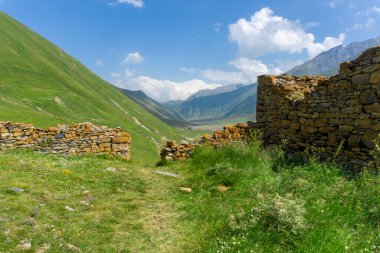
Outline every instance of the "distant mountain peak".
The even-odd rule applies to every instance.
[[[286,72],[287,74],[294,75],[318,75],[331,76],[338,73],[339,65],[341,62],[354,60],[356,58],[364,51],[369,48],[380,45],[380,37],[376,37],[362,42],[353,42],[348,45],[340,45],[330,49],[330,50],[323,52],[312,59]]]

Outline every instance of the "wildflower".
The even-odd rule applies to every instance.
[[[72,171],[68,169],[65,169],[61,170],[61,173],[65,175],[73,174],[72,173]]]

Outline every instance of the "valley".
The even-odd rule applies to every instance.
[[[295,19],[278,16],[268,7],[263,7],[253,1],[184,1],[180,3],[144,0],[28,2],[0,0],[0,253],[99,252],[183,253],[294,252],[299,253],[342,252],[379,253],[380,247],[380,37],[344,45],[345,38],[359,29],[370,31],[376,22],[347,28],[345,34],[320,40],[312,31],[325,24],[312,21],[305,23],[305,16]],[[72,56],[30,28],[27,24],[46,31],[46,38],[53,37],[73,52]],[[51,6],[37,26],[34,6]],[[365,12],[351,13],[351,19],[377,14],[378,8],[372,7]],[[22,15],[24,24],[1,10],[2,6],[13,6],[9,13]],[[249,17],[230,21],[253,7],[260,9]],[[336,10],[344,1],[333,1],[320,7]],[[305,15],[312,17],[316,3],[307,2]],[[282,3],[282,11],[291,9],[291,3]],[[70,33],[61,29],[63,24],[71,28]],[[68,39],[66,34],[76,34],[75,40]],[[203,13],[212,4],[213,13]],[[69,41],[79,43],[68,48]],[[297,57],[307,60],[300,65]],[[225,55],[236,57],[227,61]],[[275,0],[272,7],[281,6]],[[170,71],[172,80],[165,78]],[[305,4],[295,0],[296,6]],[[330,21],[329,15],[322,16]]]

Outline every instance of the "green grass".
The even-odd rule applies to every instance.
[[[167,125],[149,113],[108,83],[97,76],[76,60],[57,47],[0,11],[0,53],[1,57],[0,66],[0,120],[28,123],[32,123],[36,126],[44,128],[58,124],[68,124],[89,121],[95,124],[113,127],[121,126],[132,135],[132,159],[144,162],[159,152],[155,142],[162,146],[165,138],[177,140],[182,139],[182,135],[190,136],[195,134],[191,132],[175,129]]]
[[[181,174],[185,179],[166,177],[155,173],[156,168],[141,167],[139,163],[129,162],[110,157],[65,157],[37,154],[25,151],[0,151],[0,252],[19,252],[17,247],[24,242],[31,242],[32,248],[27,252],[35,252],[48,244],[50,252],[68,252],[71,244],[84,252],[378,252],[380,245],[380,176],[367,173],[359,176],[353,176],[336,166],[314,162],[302,165],[288,163],[280,149],[265,150],[258,145],[236,145],[215,150],[205,147],[197,149],[190,160],[182,163],[169,163],[158,170]],[[25,191],[18,193],[9,191],[10,187],[21,187]],[[189,193],[180,191],[178,187],[190,187],[193,191]],[[226,192],[217,191],[220,185],[230,187]],[[116,172],[106,171],[108,167],[116,168]]]
[[[189,234],[187,244],[188,252],[380,252],[380,176],[367,173],[354,178],[335,165],[312,162],[302,165],[286,163],[283,152],[279,149],[265,150],[257,144],[231,146],[216,150],[205,147],[197,150],[190,161],[180,164],[171,164],[188,176],[185,186],[193,188],[193,193],[181,196],[179,201],[183,203],[186,214],[181,217]],[[218,192],[217,187],[221,185],[231,187],[225,192]]]
[[[0,252],[18,252],[18,246],[24,242],[30,242],[32,247],[28,252],[35,252],[45,246],[49,246],[49,252],[69,252],[70,244],[84,252],[179,252],[179,247],[182,235],[176,232],[176,218],[180,213],[176,208],[172,197],[178,194],[172,178],[165,178],[155,173],[153,169],[143,168],[132,163],[113,158],[99,157],[78,157],[72,158],[49,155],[43,155],[22,151],[0,152]],[[9,191],[10,187],[21,187],[25,191],[18,193]],[[116,168],[116,172],[106,171],[108,167]],[[74,211],[66,210],[73,207]]]

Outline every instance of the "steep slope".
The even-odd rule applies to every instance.
[[[339,67],[340,63],[346,61],[350,61],[356,58],[364,51],[369,48],[380,44],[380,37],[375,38],[361,42],[355,42],[350,44],[346,46],[338,46],[329,50],[318,55],[314,58],[288,71],[287,73],[293,75],[320,75],[331,76],[337,74]]]
[[[204,96],[186,100],[179,104],[175,103],[171,105],[167,103],[166,105],[181,115],[187,120],[196,122],[203,121],[205,122],[222,118],[230,111],[246,99],[250,97],[256,93],[256,84],[251,84],[232,91],[209,96]]]
[[[256,103],[257,97],[256,93],[243,100],[240,104],[239,104],[230,110],[225,116],[226,117],[247,117],[247,116],[251,118],[251,120],[254,120],[256,115]]]
[[[90,121],[95,124],[106,125],[112,127],[121,126],[132,134],[132,159],[143,159],[148,156],[156,154],[158,145],[166,138],[173,139],[179,138],[179,132],[164,123],[149,113],[136,103],[124,95],[116,88],[98,77],[88,69],[61,49],[46,40],[2,12],[0,13],[0,120],[6,120],[31,123],[37,126],[42,127],[65,123]]]
[[[144,108],[149,112],[164,122],[171,126],[178,127],[186,127],[191,123],[186,122],[184,118],[177,113],[147,96],[142,90],[136,91],[132,91],[124,89],[120,89],[121,92],[137,103]]]

